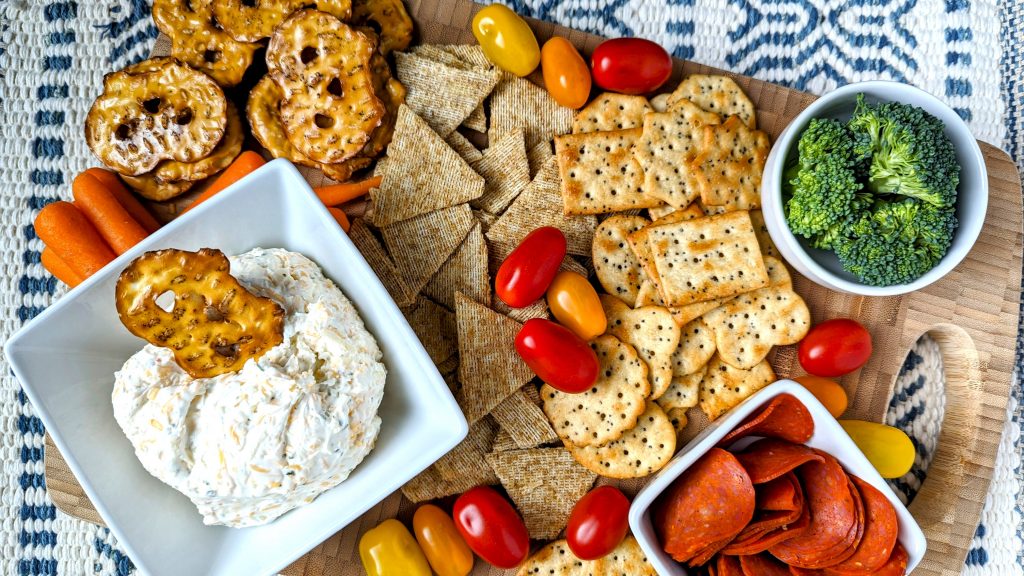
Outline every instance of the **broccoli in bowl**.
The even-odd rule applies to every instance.
[[[953,144],[945,134],[943,122],[918,107],[896,102],[868,104],[862,94],[850,120],[813,119],[800,137],[797,156],[791,158],[784,175],[783,196],[786,220],[793,233],[808,240],[813,247],[834,251],[843,267],[868,285],[885,286],[910,283],[931,270],[949,250],[957,224],[955,209],[960,170]]]

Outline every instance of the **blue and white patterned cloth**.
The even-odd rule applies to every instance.
[[[878,78],[907,81],[943,98],[965,118],[979,138],[1005,147],[1024,167],[1024,3],[1020,0],[547,0],[503,0],[519,12],[607,36],[638,35],[656,40],[678,56],[816,93],[850,82]],[[37,210],[51,200],[68,197],[71,176],[94,163],[81,135],[85,113],[100,87],[103,73],[147,55],[157,32],[149,17],[150,0],[0,0],[0,241],[0,341],[62,294],[63,290],[39,265],[41,245],[30,224]],[[43,428],[0,357],[0,575],[129,574],[135,570],[107,530],[67,517],[55,509],[45,491],[42,460]],[[1021,569],[1021,417],[1024,389],[1015,385],[995,478],[964,574],[1024,574]],[[893,486],[908,496],[918,489],[941,422],[941,365],[934,343],[921,342],[907,359],[887,421],[910,431],[918,446],[918,468]]]

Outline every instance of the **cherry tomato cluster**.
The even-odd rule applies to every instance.
[[[552,312],[561,325],[546,319],[536,318],[526,322],[516,337],[515,345],[517,352],[536,375],[551,386],[568,393],[578,393],[589,389],[598,378],[599,364],[596,355],[587,342],[605,331],[607,321],[596,292],[586,278],[571,272],[558,272],[566,253],[566,240],[561,231],[553,227],[541,227],[528,234],[503,262],[496,275],[495,290],[498,297],[510,307],[519,308],[530,305],[545,295]]]

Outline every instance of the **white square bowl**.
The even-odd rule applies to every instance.
[[[721,419],[711,424],[681,450],[634,498],[629,514],[630,527],[648,558],[661,576],[687,576],[690,572],[664,552],[653,527],[650,508],[655,500],[688,468],[745,419],[778,395],[789,394],[800,400],[808,409],[814,421],[815,430],[807,445],[827,452],[836,458],[846,470],[872,485],[888,498],[896,512],[899,524],[899,541],[908,553],[908,574],[917,566],[925,554],[927,542],[922,531],[907,509],[831,414],[805,387],[791,380],[781,380],[762,389],[731,410]],[[748,445],[754,436],[736,441]]]
[[[5,346],[6,355],[32,404],[91,501],[140,571],[154,575],[258,575],[275,573],[358,517],[456,445],[468,432],[466,420],[431,360],[379,280],[291,163],[276,159],[193,210],[170,223],[74,289],[12,336]],[[111,398],[114,372],[145,343],[122,327],[114,305],[114,285],[122,269],[142,252],[165,248],[196,249],[212,247],[234,255],[258,247],[278,247],[302,253],[316,262],[353,303],[382,350],[388,376],[379,413],[383,423],[374,449],[345,482],[267,525],[240,529],[205,525],[190,500],[145,471],[113,416]]]

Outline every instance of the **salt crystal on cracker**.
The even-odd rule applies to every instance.
[[[444,263],[458,248],[475,224],[468,204],[462,204],[418,216],[382,227],[381,232],[390,253],[394,258],[396,266],[412,290],[419,292]]]
[[[552,226],[561,230],[566,237],[567,252],[571,254],[589,256],[597,223],[593,215],[575,216],[567,216],[563,214],[557,165],[552,158],[522,192],[505,212],[490,228],[487,233],[488,238],[517,246],[528,234],[537,228],[545,226]]]
[[[508,206],[530,182],[530,173],[525,144],[523,129],[514,129],[504,134],[489,146],[483,153],[481,159],[471,165],[485,180],[484,194],[470,203],[475,207],[493,214],[498,214],[505,210]]]
[[[479,197],[484,191],[484,180],[421,119],[403,104],[400,109],[393,139],[389,146],[387,163],[383,172],[381,186],[369,192],[374,206],[374,224],[380,227],[439,209],[464,203]]]
[[[566,214],[600,214],[656,206],[662,204],[660,200],[643,192],[643,170],[632,154],[632,147],[643,132],[640,128],[624,130],[563,135],[555,138],[555,147],[561,181],[564,210]]]
[[[488,271],[488,256],[486,243],[480,225],[477,221],[460,245],[452,255],[439,269],[423,289],[424,293],[450,309],[455,309],[455,293],[460,292],[479,303],[486,305],[490,305],[490,279]]]
[[[427,124],[443,137],[451,133],[479,107],[497,84],[500,76],[497,71],[453,66],[416,54],[397,52],[396,57],[396,73],[399,80],[407,89],[406,105],[425,120]],[[438,90],[438,86],[443,86],[444,90]]]
[[[460,359],[459,374],[462,390],[457,399],[470,424],[480,419],[511,394],[533,379],[534,374],[515,351],[514,341],[522,326],[519,322],[498,313],[458,292],[455,297],[459,355]]]
[[[551,448],[493,452],[487,455],[486,459],[498,477],[522,516],[531,538],[544,540],[557,537],[564,528],[574,504],[588,492],[596,479],[596,474],[580,466],[567,451],[560,448]]]

